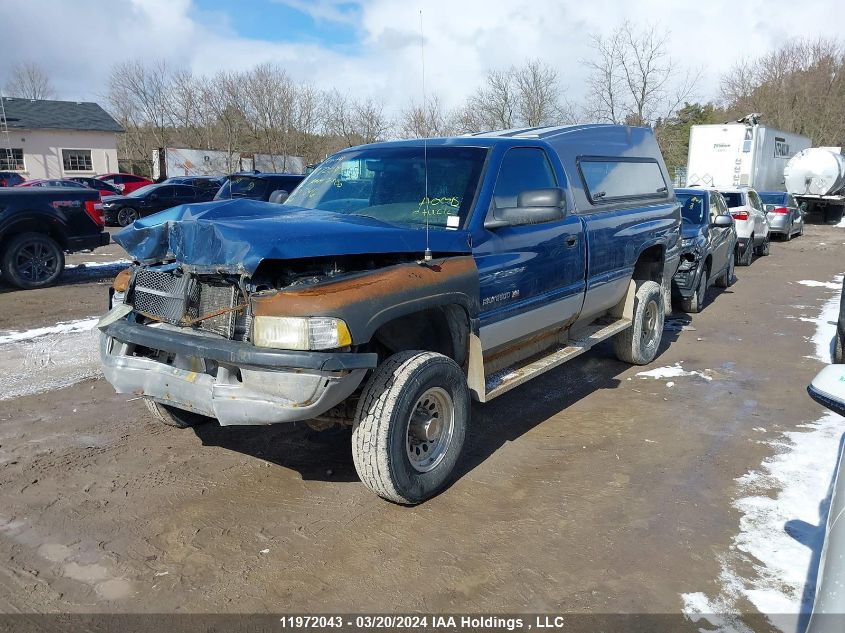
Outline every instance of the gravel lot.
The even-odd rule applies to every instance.
[[[808,225],[806,236],[772,246],[772,255],[737,271],[738,282],[726,291],[711,290],[711,303],[700,315],[677,315],[667,322],[662,353],[650,367],[632,368],[614,360],[608,344],[486,405],[476,405],[460,478],[445,493],[416,508],[403,508],[377,499],[356,480],[347,431],[314,432],[302,424],[257,428],[203,428],[182,431],[154,423],[139,399],[117,394],[99,376],[90,319],[104,312],[108,285],[124,256],[118,246],[69,257],[69,263],[105,262],[68,270],[60,287],[24,292],[0,286],[0,612],[329,612],[340,611],[682,613],[725,626],[742,626],[730,613],[795,613],[808,609],[834,458],[845,424],[806,397],[805,387],[818,370],[832,331],[830,306],[845,253],[845,229]],[[794,626],[772,617],[775,627]]]

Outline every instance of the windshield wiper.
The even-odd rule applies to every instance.
[[[606,196],[606,192],[604,191],[595,192],[592,196],[593,199],[596,200],[600,199]]]

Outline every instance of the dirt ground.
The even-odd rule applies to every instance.
[[[719,562],[739,528],[736,480],[777,451],[769,441],[823,415],[804,389],[822,365],[813,355],[814,318],[832,290],[796,283],[802,280],[829,282],[844,269],[845,230],[808,225],[807,234],[788,243],[773,243],[771,255],[737,270],[738,283],[726,291],[711,290],[711,303],[699,315],[677,315],[668,322],[661,354],[649,368],[633,368],[616,361],[608,344],[485,405],[475,405],[460,475],[447,491],[417,508],[398,507],[376,498],[361,485],[352,466],[349,431],[314,432],[302,424],[267,427],[174,429],[153,422],[139,399],[115,393],[102,378],[89,378],[65,387],[0,400],[0,612],[498,612],[681,613],[683,593],[719,591]],[[108,281],[121,265],[69,270],[61,286],[27,293],[0,287],[0,334],[96,316],[105,310]],[[51,365],[6,360],[0,345],[0,369],[28,381]],[[691,374],[667,380],[638,377],[637,372],[678,363]],[[115,245],[94,254],[72,255],[69,263],[117,261],[125,256]],[[737,608],[754,613],[752,604],[739,599]]]

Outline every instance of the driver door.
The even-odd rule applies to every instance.
[[[708,233],[711,241],[713,253],[713,259],[711,276],[726,268],[731,252],[730,235],[734,227],[720,227],[714,226],[715,219],[720,215],[729,215],[727,207],[721,195],[715,191],[710,191],[709,194],[710,201],[709,206],[709,222]]]
[[[483,238],[477,242],[473,250],[480,277],[481,321],[480,336],[484,351],[502,347],[516,340],[557,326],[568,325],[576,319],[582,307],[585,287],[586,248],[582,220],[569,209],[561,219],[546,222],[508,226],[484,230]],[[525,191],[548,188],[566,188],[565,177],[561,168],[555,169],[544,149],[536,147],[510,148],[501,162],[491,205],[500,208],[516,207],[519,194]]]

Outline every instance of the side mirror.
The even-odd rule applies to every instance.
[[[544,223],[559,220],[565,217],[566,206],[564,190],[560,188],[545,188],[541,189],[523,191],[517,196],[517,207],[493,208],[486,219],[484,225],[488,229],[494,229],[506,226],[515,226]]]
[[[275,190],[270,194],[269,198],[269,202],[278,204],[282,204],[286,201],[290,194],[285,190]]]
[[[840,415],[845,416],[845,394],[842,386],[845,382],[845,366],[834,364],[826,367],[819,372],[808,387],[808,393],[815,401]]]
[[[714,220],[712,224],[715,227],[722,228],[726,228],[732,226],[733,222],[733,218],[729,215],[717,215]]]

